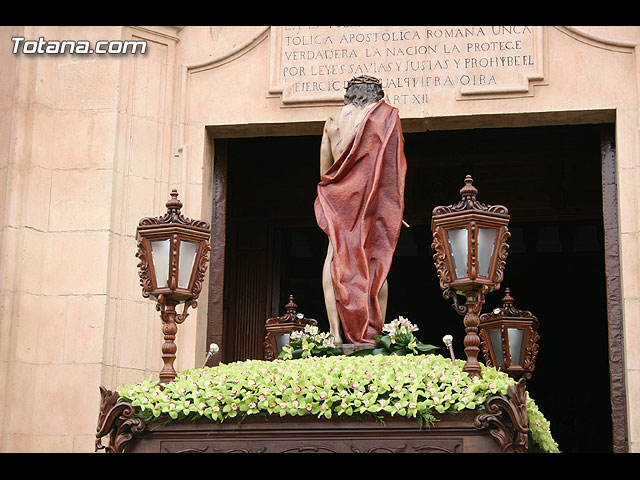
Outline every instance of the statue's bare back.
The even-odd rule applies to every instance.
[[[354,137],[360,124],[375,103],[371,103],[364,106],[357,106],[353,104],[349,104],[342,107],[338,115],[329,117],[325,123],[321,148],[321,174],[325,174],[331,166],[341,155]]]

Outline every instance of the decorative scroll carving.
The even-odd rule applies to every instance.
[[[267,335],[263,343],[264,349],[264,356],[265,360],[269,361],[274,359],[277,357],[278,353],[275,349],[271,340]]]
[[[449,288],[443,291],[443,297],[448,300],[448,299],[452,299],[453,303],[452,306],[457,313],[464,316],[467,312],[467,306],[459,303],[457,294],[453,289]]]
[[[199,258],[194,284],[192,291],[193,296],[191,299],[190,304],[191,308],[196,308],[197,304],[196,299],[198,298],[203,286],[205,276],[208,266],[210,260],[209,255],[211,248],[209,240],[205,240],[200,247],[203,251],[203,253]],[[185,312],[187,307],[185,305]]]
[[[465,180],[465,185],[460,191],[462,198],[461,200],[454,204],[446,206],[438,206],[433,209],[432,215],[439,215],[470,210],[476,210],[488,213],[503,215],[508,215],[508,210],[505,206],[499,205],[487,205],[477,200],[476,197],[478,190],[472,184],[472,178],[468,174]]]
[[[108,453],[123,453],[129,443],[135,435],[145,430],[146,426],[145,422],[140,419],[132,417],[135,410],[133,406],[126,402],[118,402],[119,394],[108,390],[101,386],[100,388],[101,398],[101,405],[98,420],[95,447],[96,452],[103,449]],[[109,446],[102,445],[101,441],[102,437],[109,435]]]
[[[434,445],[428,445],[414,446],[413,450],[419,453],[461,453],[463,449],[463,444],[461,440],[459,440],[449,447]]]
[[[176,189],[173,189],[170,195],[172,198],[166,203],[167,211],[163,216],[157,217],[148,217],[142,218],[139,222],[139,226],[143,226],[165,224],[178,224],[196,227],[206,229],[210,229],[209,221],[192,219],[182,216],[181,209],[183,205],[181,201],[177,199],[178,193]]]
[[[498,247],[498,256],[497,263],[494,276],[493,281],[498,287],[502,282],[504,278],[504,272],[508,255],[509,244],[507,243],[511,235],[507,227],[503,227],[503,231],[502,240]]]
[[[333,453],[338,453],[338,451],[327,447],[321,446],[300,446],[298,447],[294,447],[283,450],[281,453],[319,453],[323,451]]]
[[[354,453],[402,453],[406,451],[406,445],[402,445],[402,446],[394,448],[386,447],[371,447],[366,449],[362,449],[352,446],[350,450]]]
[[[489,429],[490,434],[494,437],[499,444],[503,453],[526,453],[528,449],[528,441],[529,425],[526,407],[526,381],[522,379],[514,386],[509,387],[507,396],[502,395],[491,397],[487,402],[485,408],[486,413],[477,416],[473,424],[479,429]],[[502,413],[506,412],[510,427]]]
[[[267,452],[265,448],[261,448],[254,450],[243,448],[217,449],[214,448],[209,445],[203,448],[193,448],[195,447],[181,449],[179,450],[174,450],[170,447],[174,445],[173,442],[171,445],[162,445],[161,453],[263,453]]]
[[[525,351],[526,349],[525,359],[522,366],[526,371],[525,378],[529,379],[531,378],[531,374],[535,369],[535,364],[537,359],[538,353],[538,342],[540,338],[539,333],[530,326],[528,329],[528,335],[534,339],[526,345]]]
[[[208,449],[208,447],[202,449],[194,448],[189,448],[173,452],[172,450],[164,448],[162,450],[163,453],[207,453]],[[240,452],[243,453],[249,453],[247,452]]]
[[[298,323],[302,325],[317,325],[317,321],[314,319],[307,318],[303,315],[297,313],[297,309],[298,305],[294,301],[294,296],[290,294],[288,302],[285,306],[285,315],[278,317],[272,317],[266,320],[266,325],[272,325],[286,323]]]
[[[140,278],[140,284],[142,288],[142,295],[144,298],[148,298],[153,288],[151,283],[150,260],[147,255],[143,243],[144,239],[138,239],[137,246],[138,250],[136,255],[140,260],[137,266],[138,268],[138,274]]]
[[[482,352],[484,358],[484,362],[486,366],[495,368],[498,367],[494,363],[489,352],[489,346],[491,339],[489,338],[489,334],[485,328],[481,328],[478,334],[481,340],[480,343],[480,348]],[[484,313],[481,317],[482,318],[484,317]]]
[[[441,289],[445,291],[449,290],[449,284],[453,279],[446,259],[447,257],[445,249],[445,241],[446,243],[445,230],[438,225],[433,232],[433,241],[430,247],[435,250],[435,254],[433,256],[434,262],[440,283]],[[443,293],[446,299],[451,298]]]

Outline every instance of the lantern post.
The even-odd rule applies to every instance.
[[[154,299],[162,320],[164,341],[162,348],[163,367],[159,375],[161,384],[171,382],[177,375],[173,365],[176,357],[177,347],[175,341],[178,325],[184,322],[188,315],[187,309],[197,307],[197,299],[202,289],[209,259],[208,253],[211,249],[209,242],[210,234],[210,224],[203,220],[195,220],[184,217],[181,212],[182,204],[178,199],[178,193],[175,189],[170,193],[171,198],[166,203],[167,211],[165,215],[158,217],[146,217],[141,219],[137,228],[137,242],[138,250],[136,255],[140,260],[138,267],[143,297]],[[181,302],[185,305],[179,314],[176,308]]]

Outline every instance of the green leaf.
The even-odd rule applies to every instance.
[[[392,354],[390,355],[406,355],[411,352],[410,351],[410,350],[405,347],[401,347],[401,348],[396,349],[390,353]]]
[[[357,350],[349,354],[348,356],[354,356],[358,357],[361,356],[372,355],[374,350],[374,348],[369,348],[365,349]]]
[[[297,348],[290,352],[292,357],[292,359],[297,359],[301,358],[304,351],[302,348]],[[282,359],[284,352],[281,352],[278,356],[279,359]]]
[[[342,355],[342,350],[339,348],[326,348],[326,354],[332,356],[338,355]]]
[[[390,354],[389,350],[385,348],[376,348],[372,350],[372,355],[385,355],[385,356]]]
[[[390,336],[386,335],[381,337],[378,341],[378,343],[382,345],[384,347],[389,350],[392,348],[392,340]]]
[[[418,351],[419,351],[424,354],[430,353],[440,348],[429,344],[418,343],[416,347]]]

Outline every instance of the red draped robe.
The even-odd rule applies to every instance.
[[[317,188],[318,195],[314,207],[318,225],[329,237],[333,250],[333,256],[330,268],[338,311],[346,341],[350,343],[375,343],[374,335],[381,334],[384,321],[378,298],[379,292],[388,274],[401,229],[404,206],[404,192],[406,169],[406,159],[404,153],[404,141],[397,109],[380,100],[369,112],[361,123],[351,143],[321,178]]]

